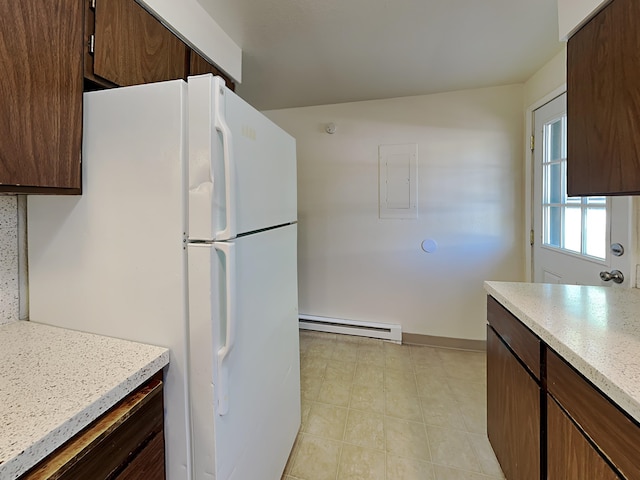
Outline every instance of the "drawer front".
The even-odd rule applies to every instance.
[[[547,353],[547,385],[548,391],[601,450],[604,455],[615,465],[626,478],[640,480],[640,426],[620,409],[553,351],[548,348]]]
[[[111,478],[127,465],[158,433],[163,431],[163,383],[155,379],[129,396],[85,429],[19,479],[30,480],[54,478],[58,480],[71,480],[86,479],[97,480]],[[162,478],[161,476],[144,477],[155,480]]]
[[[487,300],[487,316],[488,322],[506,343],[527,367],[536,379],[540,380],[540,374],[541,364],[540,353],[541,343],[539,338],[524,325],[512,314],[492,297],[488,295]]]
[[[116,480],[137,480],[141,479],[148,480],[165,480],[165,460],[164,437],[164,431],[159,431],[147,445],[133,460],[116,478]]]

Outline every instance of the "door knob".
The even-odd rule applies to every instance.
[[[624,275],[618,270],[614,270],[610,272],[604,271],[600,272],[600,279],[606,282],[612,280],[616,283],[619,284],[623,283],[624,279]]]

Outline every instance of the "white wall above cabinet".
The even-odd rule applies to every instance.
[[[565,41],[607,4],[612,0],[558,0],[558,16],[560,40]]]

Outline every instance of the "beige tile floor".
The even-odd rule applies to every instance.
[[[491,480],[504,478],[486,436],[486,365],[484,353],[418,346],[399,345],[374,339],[305,331],[300,334],[302,401],[302,425],[282,480]]]

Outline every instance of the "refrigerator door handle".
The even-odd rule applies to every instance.
[[[232,243],[223,243],[214,242],[214,248],[224,254],[226,266],[225,270],[226,296],[225,344],[218,349],[217,354],[217,373],[218,382],[216,390],[217,404],[217,411],[218,415],[223,416],[228,413],[229,407],[228,357],[233,347],[235,341],[236,295],[235,273],[236,269],[236,258],[235,245]]]
[[[216,130],[220,132],[222,136],[225,186],[225,202],[226,224],[224,229],[215,233],[215,240],[226,240],[235,238],[236,234],[235,219],[235,169],[232,160],[232,134],[227,124],[223,113],[225,104],[224,99],[225,89],[223,81],[220,77],[215,77],[214,90],[215,88],[215,115],[214,126]]]

